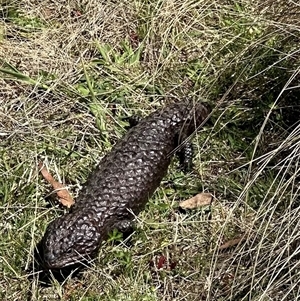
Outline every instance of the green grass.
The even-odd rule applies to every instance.
[[[93,0],[81,5],[76,1],[0,1],[0,216],[0,300],[169,300],[300,300],[299,239],[299,112],[299,9],[296,4],[246,0],[232,1],[143,1],[101,2]],[[117,232],[104,244],[94,265],[82,274],[82,279],[69,279],[62,285],[55,283],[47,289],[28,279],[25,270],[32,259],[32,251],[50,221],[64,212],[56,204],[47,202],[51,189],[38,173],[37,162],[43,160],[53,175],[67,186],[75,197],[92,169],[126,131],[124,117],[134,115],[145,116],[168,101],[177,101],[181,99],[207,102],[215,109],[211,119],[194,139],[195,155],[193,173],[182,174],[175,159],[167,176],[136,221],[136,230],[128,242],[113,244],[119,237]],[[178,212],[178,202],[202,191],[213,193],[215,200],[211,207],[183,213]],[[239,244],[224,250],[218,249],[222,244],[239,237],[243,238]],[[165,261],[161,268],[156,268],[164,257]]]

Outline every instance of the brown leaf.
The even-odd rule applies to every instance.
[[[163,267],[166,262],[166,260],[167,260],[165,256],[161,255],[158,260],[157,263],[157,268],[160,269]]]
[[[73,199],[67,189],[64,185],[56,181],[48,171],[41,161],[38,165],[39,168],[41,173],[44,178],[53,188],[56,192],[58,198],[61,204],[69,208],[75,203]]]
[[[165,270],[170,270],[170,271],[175,269],[177,265],[177,261],[170,259],[172,258],[167,258],[165,255],[161,254],[155,257],[149,262],[150,266],[150,267],[154,267],[158,270],[164,269]]]
[[[226,242],[219,247],[220,251],[221,250],[227,249],[239,244],[239,243],[245,239],[244,237],[240,237],[238,238],[232,239]]]
[[[211,204],[213,197],[210,193],[200,193],[195,196],[187,200],[180,202],[179,205],[182,209],[193,209],[209,205]]]

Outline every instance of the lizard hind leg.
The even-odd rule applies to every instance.
[[[190,141],[187,141],[184,146],[183,148],[176,152],[179,159],[180,168],[185,172],[189,172],[192,170],[193,166],[193,165],[192,161],[194,152],[192,144]]]
[[[127,130],[128,130],[137,125],[142,119],[142,117],[137,115],[135,115],[131,116],[122,118],[122,120],[127,122],[130,124],[124,128]]]

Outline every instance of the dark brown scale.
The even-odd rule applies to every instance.
[[[101,161],[97,168],[90,175],[70,213],[63,215],[50,223],[42,240],[39,247],[42,264],[46,269],[60,269],[70,266],[79,265],[96,256],[98,250],[103,240],[107,239],[109,233],[116,228],[125,232],[130,226],[134,216],[144,209],[146,203],[160,183],[166,173],[171,160],[170,155],[179,144],[198,127],[208,115],[208,110],[201,104],[194,105],[181,102],[168,105],[164,109],[158,110],[143,119],[124,136]]]
[[[179,160],[180,164],[180,168],[185,172],[187,172],[191,171],[192,167],[192,163],[193,153],[194,152],[193,147],[190,141],[187,141],[185,146],[180,150],[177,153]]]

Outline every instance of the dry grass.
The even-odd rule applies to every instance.
[[[231,1],[126,1],[8,1],[0,1],[0,200],[0,299],[7,300],[266,300],[300,300],[299,233],[299,146],[300,136],[299,113],[299,5],[295,2],[249,0]],[[168,176],[150,201],[146,210],[138,216],[136,231],[127,244],[114,245],[108,241],[101,249],[97,262],[78,279],[68,279],[64,285],[56,283],[46,289],[30,279],[24,270],[32,259],[32,251],[51,219],[63,213],[58,207],[44,200],[51,190],[37,173],[37,160],[44,160],[54,176],[67,185],[75,196],[92,168],[124,132],[125,124],[122,117],[137,113],[145,115],[170,98],[179,99],[185,97],[195,100],[204,99],[217,108],[211,123],[204,128],[195,139],[195,171],[185,176],[173,165]],[[200,191],[209,191],[216,196],[211,208],[184,214],[177,212],[178,202]],[[232,247],[221,250],[219,246],[235,241]],[[165,262],[159,269],[157,264],[165,258]]]

